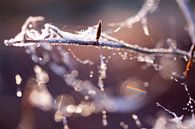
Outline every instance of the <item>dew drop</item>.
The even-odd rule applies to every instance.
[[[94,74],[94,72],[92,71],[90,71],[89,77],[92,78]]]
[[[16,93],[17,97],[19,97],[19,98],[23,96],[21,95],[23,95],[21,90],[18,90]]]
[[[17,85],[20,85],[22,81],[22,77],[18,74],[16,74],[15,77],[15,81]]]

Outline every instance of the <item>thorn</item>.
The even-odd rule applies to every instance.
[[[188,61],[186,65],[185,74],[186,79],[187,79],[193,63],[193,58],[195,50],[195,44],[193,44],[190,50],[190,56]]]
[[[100,19],[97,26],[96,37],[96,41],[98,42],[101,35],[101,33],[102,21]]]
[[[185,74],[186,80],[188,77],[189,73],[192,66],[192,58],[190,57],[186,65]]]

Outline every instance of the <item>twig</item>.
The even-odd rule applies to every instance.
[[[194,26],[193,18],[191,14],[192,14],[189,7],[188,8],[188,3],[183,0],[176,0],[177,3],[186,21],[187,26],[187,30],[190,37],[193,43],[195,42],[195,24]]]
[[[101,21],[99,22],[97,27],[96,28],[92,27],[89,27],[88,30],[76,34],[62,31],[55,26],[46,23],[40,34],[40,32],[32,28],[26,27],[24,29],[24,25],[27,26],[27,20],[30,25],[31,22],[27,19],[21,30],[21,32],[14,38],[9,40],[5,40],[4,43],[9,46],[25,47],[34,46],[39,46],[44,43],[54,45],[52,46],[59,45],[76,45],[91,46],[102,47],[112,49],[125,49],[130,51],[134,51],[139,53],[148,54],[155,54],[162,55],[166,54],[173,55],[177,55],[195,58],[194,54],[188,52],[177,48],[155,48],[151,49],[143,47],[141,47],[137,45],[132,45],[128,43],[121,41],[118,40],[101,32]],[[191,36],[191,38],[193,38],[192,31],[194,27],[192,19],[191,20],[190,15],[186,16],[186,20],[189,25],[189,33]],[[184,14],[188,14],[189,12],[187,9],[187,7],[182,5],[181,7],[182,11]],[[30,17],[30,18],[33,22],[38,21],[41,19],[38,17]],[[144,6],[149,6],[147,2],[149,2],[153,1],[154,2],[158,0],[147,0]],[[186,4],[181,0],[175,0],[178,1],[179,6],[181,4]],[[137,13],[141,16],[140,17],[145,16],[145,14],[140,15],[140,13]],[[147,11],[151,11],[151,8],[147,10]],[[142,7],[145,8],[147,7]]]
[[[30,28],[26,27],[26,29],[24,29],[24,25],[22,28],[20,33],[15,36],[16,37],[9,40],[5,40],[4,43],[8,46],[24,47],[35,46],[39,47],[40,45],[45,44],[50,44],[54,46],[58,45],[74,45],[91,46],[102,47],[112,49],[123,49],[140,53],[147,54],[157,54],[161,55],[164,54],[185,56],[189,57],[190,56],[188,52],[175,48],[156,48],[150,49],[145,47],[141,47],[137,45],[132,45],[128,43],[121,41],[118,40],[101,32],[101,23],[100,21],[98,25],[96,28],[92,27],[90,27],[85,31],[83,31],[77,34],[66,32],[63,31],[56,27],[56,26],[48,24],[45,24],[43,30],[42,28],[41,33],[37,30]],[[36,19],[39,21],[39,17],[30,17],[35,23]],[[30,25],[29,18],[28,18],[25,23],[25,27],[29,25],[26,25],[27,21],[28,21]],[[194,55],[193,58],[195,58]]]
[[[159,0],[145,0],[145,1],[140,10],[133,16],[129,18],[122,22],[116,23],[110,23],[109,25],[113,27],[114,26],[118,26],[118,28],[114,31],[117,31],[124,27],[132,27],[133,25],[134,24],[140,21],[144,18],[145,18],[147,14],[154,12],[154,11],[157,7],[159,2],[161,1]]]
[[[6,44],[9,46],[15,46],[20,47],[20,46],[24,47],[35,46],[40,46],[40,45],[45,43],[48,44],[48,43],[54,46],[65,45],[73,45],[86,46],[90,46],[103,47],[111,49],[123,49],[131,51],[133,51],[145,54],[157,54],[162,55],[166,54],[175,55],[185,56],[189,57],[188,52],[184,51],[185,50],[175,49],[157,48],[149,49],[151,48],[141,47],[137,45],[133,45],[125,43],[110,41],[101,41],[100,39],[99,44],[98,44],[96,40],[92,41],[77,40],[61,39],[50,39],[48,40],[30,40],[20,41],[10,42]],[[193,58],[195,58],[194,55]]]
[[[192,62],[193,64],[192,60],[194,56],[195,50],[195,25],[193,20],[192,13],[189,7],[188,8],[188,3],[183,0],[176,0],[177,3],[180,9],[183,14],[184,17],[186,21],[187,27],[187,31],[191,39],[192,43],[192,45],[189,52],[188,53],[189,56],[187,57],[189,58],[187,64],[186,63],[185,75],[187,79],[190,70],[192,66]]]

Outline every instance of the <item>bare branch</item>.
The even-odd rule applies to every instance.
[[[183,0],[176,0],[177,3],[186,21],[187,26],[187,30],[190,37],[193,43],[195,42],[195,28],[192,15],[190,14],[192,14],[189,7],[188,8],[188,3]]]
[[[188,6],[188,2],[186,2],[183,0],[176,0],[177,3],[180,8],[181,12],[182,12],[184,17],[186,21],[187,26],[187,30],[192,42],[192,45],[189,52],[188,51],[189,58],[188,63],[187,61],[185,73],[186,77],[186,79],[192,66],[192,62],[193,64],[192,60],[194,55],[195,49],[195,25],[193,20],[192,13],[189,7]]]
[[[40,46],[41,44],[48,43],[54,46],[61,45],[68,45],[91,46],[102,47],[110,49],[116,49],[121,48],[119,49],[124,49],[141,53],[146,54],[166,54],[186,56],[188,57],[188,52],[187,52],[183,50],[178,49],[172,50],[174,49],[158,48],[150,49],[145,47],[141,47],[137,45],[124,44],[120,42],[116,42],[110,41],[105,42],[99,41],[99,45],[98,46],[98,42],[94,40],[95,41],[85,41],[79,40],[59,39],[50,39],[48,40],[33,40],[17,41],[10,43],[8,43],[8,46],[24,47],[33,46]]]
[[[192,12],[191,11],[189,6],[188,8],[188,2],[186,2],[183,0],[176,0],[177,3],[180,8],[181,12],[182,12],[184,17],[186,21],[187,26],[187,30],[192,42],[192,44],[191,48],[189,52],[189,55],[192,56],[194,55],[194,51],[195,49],[194,50],[195,45],[194,47],[195,43],[195,26],[194,21],[192,16]]]
[[[6,45],[13,46],[18,46],[25,47],[34,45],[38,46],[44,43],[48,43],[52,45],[65,45],[69,44],[76,45],[85,45],[98,46],[110,48],[121,48],[130,50],[146,54],[175,54],[188,57],[193,56],[194,59],[194,55],[192,52],[193,44],[190,52],[188,52],[175,48],[177,49],[167,48],[169,49],[162,48],[158,49],[156,48],[152,49],[141,47],[137,45],[131,45],[122,41],[120,41],[116,39],[105,34],[101,33],[101,22],[99,22],[98,27],[96,30],[92,27],[89,27],[89,29],[85,31],[78,34],[68,33],[70,32],[65,32],[52,25],[48,24],[45,24],[45,28],[43,29],[41,33],[40,33],[36,30],[31,28],[31,24],[44,19],[42,18],[44,17],[29,17],[26,21],[24,25],[23,25],[20,33],[14,38],[9,40],[5,40],[4,42]],[[160,0],[146,0],[139,12],[134,16],[128,19],[124,22],[119,23],[118,25],[131,25],[139,21],[143,18],[150,12],[152,12],[157,5],[159,1]],[[188,32],[193,42],[194,40],[195,42],[194,29],[194,25],[190,11],[186,3],[182,0],[176,0],[186,20],[188,27]],[[93,34],[95,30],[96,34]]]
[[[122,22],[116,23],[111,23],[108,25],[113,26],[117,26],[118,28],[116,29],[117,31],[122,28],[125,27],[132,27],[133,25],[134,24],[141,21],[144,18],[146,18],[146,15],[150,13],[154,12],[157,7],[159,2],[161,1],[159,0],[145,0],[145,1],[140,10],[133,16],[129,18]]]
[[[130,44],[116,39],[103,33],[101,33],[101,37],[100,35],[98,42],[96,38],[97,36],[97,29],[93,27],[89,27],[88,30],[75,34],[63,31],[54,26],[49,24],[45,24],[45,28],[43,30],[42,28],[42,33],[37,34],[36,30],[32,29],[27,29],[25,35],[24,40],[17,40],[18,38],[14,38],[9,40],[5,40],[4,43],[9,46],[24,47],[35,46],[39,46],[42,44],[50,44],[54,46],[57,45],[74,45],[91,46],[102,47],[110,49],[123,49],[131,51],[133,51],[145,54],[159,54],[159,55],[163,54],[168,54],[184,56],[189,56],[188,52],[175,48],[156,48],[150,49],[145,47],[141,47],[137,45],[132,45]],[[21,39],[23,39],[24,38],[19,38]]]

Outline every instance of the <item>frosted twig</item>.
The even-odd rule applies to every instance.
[[[93,62],[92,61],[88,59],[84,60],[82,60],[75,55],[71,49],[68,49],[69,51],[75,59],[76,60],[80,63],[83,64],[93,65],[95,63]]]
[[[182,114],[179,118],[179,115],[178,117],[176,113],[171,111],[163,106],[159,103],[158,102],[155,104],[159,107],[160,107],[166,111],[166,112],[170,114],[174,117],[171,121],[175,122],[177,124],[178,128],[183,128],[182,121],[184,116]]]
[[[48,39],[46,40],[30,40],[18,41],[10,42],[7,44],[8,46],[25,47],[34,46],[38,46],[45,43],[47,44],[48,43],[54,46],[65,45],[71,45],[88,46],[105,47],[105,48],[120,49],[120,48],[123,49],[130,50],[141,53],[146,54],[160,54],[158,55],[164,54],[162,55],[166,54],[186,56],[188,57],[189,56],[188,52],[184,51],[185,50],[178,49],[172,50],[174,49],[158,48],[152,48],[152,49],[144,47],[141,47],[137,45],[133,45],[122,42],[122,45],[121,42],[115,42],[111,41],[103,42],[99,41],[99,46],[95,40],[93,41],[77,40],[76,38],[75,40],[71,39]],[[192,57],[195,58],[195,56]]]
[[[183,0],[176,0],[177,3],[180,9],[183,14],[184,17],[186,21],[187,27],[187,31],[189,35],[190,39],[191,37],[192,44],[190,49],[188,53],[189,57],[188,55],[189,59],[187,63],[186,66],[185,74],[187,79],[191,66],[192,68],[192,60],[194,56],[195,48],[195,25],[193,20],[192,13],[190,9],[190,7],[188,7],[188,3]]]
[[[99,42],[98,42],[95,40],[81,40],[76,38],[74,39],[65,38],[63,39],[50,39],[36,40],[32,40],[28,39],[23,41],[10,41],[6,40],[6,42],[5,42],[7,46],[25,47],[34,46],[39,46],[42,44],[50,44],[54,46],[65,45],[72,45],[87,46],[91,46],[102,47],[110,49],[123,49],[133,51],[140,53],[147,54],[154,54],[165,55],[163,54],[177,55],[189,57],[188,51],[187,53],[186,51],[179,49],[161,48],[152,48],[152,49],[144,47],[141,47],[137,45],[132,45],[121,41],[115,42],[117,41],[105,41],[99,40]],[[192,57],[195,58],[195,56]]]
[[[140,53],[147,54],[163,55],[165,54],[174,55],[178,55],[182,56],[191,57],[191,55],[186,51],[176,48],[152,48],[152,49],[136,45],[132,45],[123,41],[120,40],[120,41],[110,36],[100,32],[100,36],[98,36],[98,42],[97,39],[97,27],[90,27],[86,30],[78,33],[72,33],[66,32],[61,30],[55,26],[50,24],[45,24],[43,29],[42,29],[40,33],[38,30],[32,28],[26,27],[25,29],[22,27],[21,31],[16,37],[9,40],[5,40],[4,43],[8,46],[24,47],[35,46],[39,46],[43,44],[49,44],[54,46],[65,45],[73,45],[86,46],[90,46],[101,47],[109,49],[115,49],[120,50],[118,49],[123,49]],[[38,21],[41,19],[38,17],[32,18],[34,17],[30,17],[30,18],[33,22]],[[26,20],[29,24],[30,23],[29,18]],[[26,25],[26,21],[25,23],[25,27],[29,25]],[[192,58],[195,58],[194,54]]]
[[[154,12],[157,7],[160,0],[145,0],[145,1],[141,8],[138,12],[138,13],[122,22],[116,23],[111,23],[108,25],[113,26],[117,26],[119,27],[115,30],[117,31],[124,27],[132,27],[133,25],[134,24],[141,21],[142,19],[146,17],[147,14]]]
[[[190,37],[193,43],[195,42],[195,24],[194,26],[193,18],[191,14],[192,14],[190,8],[189,9],[188,4],[189,3],[185,2],[185,0],[176,0],[177,3],[186,21],[187,26],[187,30]]]

